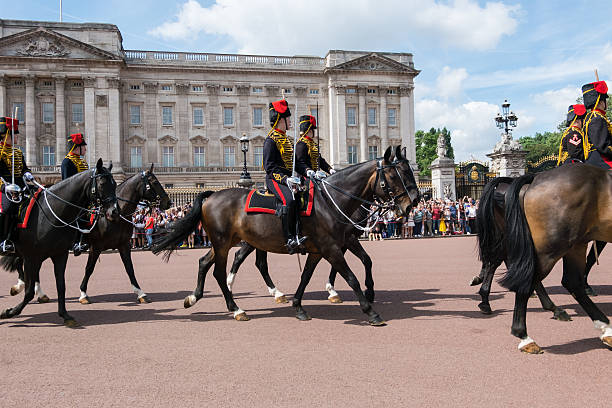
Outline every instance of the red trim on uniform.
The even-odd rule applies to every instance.
[[[603,155],[600,154],[600,156],[605,163],[612,169],[612,159],[608,159]]]
[[[284,136],[286,133],[286,132],[277,128],[274,129],[274,130],[279,133],[283,134]]]
[[[604,116],[606,116],[606,112],[600,109],[594,109],[594,111],[598,112]]]
[[[23,222],[18,224],[16,228],[26,228],[28,223],[31,210],[39,194],[42,190],[42,188],[39,188],[35,193],[33,197],[31,198],[26,211]],[[1,208],[1,204],[0,202],[0,206]]]
[[[284,195],[283,195],[277,182],[273,180],[271,180],[276,190],[281,198],[283,205],[286,206],[286,201]]]
[[[310,216],[312,211],[314,198],[314,183],[310,179],[309,186],[309,199],[308,204],[306,209],[300,213],[300,215],[305,216]]]

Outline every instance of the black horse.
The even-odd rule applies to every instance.
[[[309,254],[303,271],[300,284],[294,296],[293,305],[296,309],[296,317],[301,320],[311,319],[301,305],[302,296],[317,263],[324,257],[337,270],[356,294],[363,312],[367,314],[369,323],[373,325],[383,325],[383,321],[362,292],[358,281],[346,262],[342,249],[346,246],[346,237],[343,224],[339,220],[343,214],[353,214],[364,201],[372,201],[375,195],[384,200],[393,200],[403,212],[407,212],[419,197],[417,185],[409,163],[398,145],[394,154],[391,148],[387,149],[383,158],[377,159],[351,166],[326,178],[330,187],[328,196],[321,189],[327,189],[328,185],[323,183],[314,192],[315,205],[308,221],[303,223],[303,232],[308,238],[304,247]],[[249,191],[244,189],[227,189],[213,194],[209,192],[201,193],[195,200],[192,211],[173,225],[170,233],[156,242],[153,248],[154,253],[166,252],[166,259],[201,221],[209,236],[213,246],[205,258],[204,262],[214,262],[215,266],[213,274],[223,293],[228,309],[237,320],[248,320],[247,314],[237,306],[226,282],[227,251],[242,240],[265,252],[287,253],[279,218],[269,214],[248,214],[243,210]],[[201,298],[206,271],[201,260],[198,278],[198,285],[193,295],[197,299]]]
[[[112,165],[106,170],[100,158],[92,170],[79,173],[40,192],[35,204],[31,209],[27,228],[18,230],[15,238],[16,254],[12,258],[15,265],[19,262],[19,257],[23,259],[25,290],[24,300],[16,307],[6,309],[0,313],[0,318],[9,318],[19,315],[23,309],[34,297],[35,282],[39,282],[39,273],[43,261],[49,258],[53,261],[58,297],[58,313],[64,320],[64,324],[70,327],[77,325],[76,321],[67,313],[65,306],[65,270],[69,252],[77,236],[78,220],[84,215],[93,211],[102,213],[111,221],[118,220],[119,214],[116,197],[116,184],[111,174]],[[88,210],[93,207],[97,210]]]

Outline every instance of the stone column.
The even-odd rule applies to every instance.
[[[12,116],[12,113],[10,111],[10,107],[7,106],[6,89],[7,78],[4,74],[0,74],[0,116]]]
[[[400,130],[402,146],[406,146],[408,158],[411,162],[416,163],[416,148],[414,138],[414,104],[412,91],[413,87],[400,87]]]
[[[95,94],[96,78],[92,77],[84,78],[84,132],[87,143],[87,155],[86,159],[90,166],[95,165],[93,161],[97,158],[96,137],[96,131],[95,133],[96,126],[95,121],[96,117],[95,112]]]
[[[346,117],[345,94],[345,87],[337,85],[335,90],[336,92],[337,114],[336,131],[337,136],[336,140],[337,162],[341,168],[348,165],[347,152]]]
[[[381,149],[383,153],[384,153],[389,145],[388,131],[387,122],[387,87],[379,87],[378,91],[379,93],[380,106],[379,113],[379,125],[381,140]]]
[[[358,88],[359,96],[359,118],[358,116],[359,124],[360,148],[360,161],[363,162],[368,160],[368,153],[367,130],[367,109],[365,96],[367,87],[361,86]]]
[[[223,150],[220,138],[224,136],[223,132],[223,126],[222,109],[219,100],[219,91],[220,85],[215,83],[210,83],[206,85],[209,98],[207,106],[208,127],[207,132],[208,135],[215,135],[215,137],[209,137],[209,142],[207,147],[206,158],[208,166],[221,166],[223,163]]]
[[[158,82],[144,82],[143,84],[145,96],[143,118],[142,117],[143,122],[145,142],[145,146],[143,154],[143,167],[147,167],[144,164],[155,163],[159,165],[161,161],[158,158],[158,141],[157,132],[159,128],[158,123],[158,116],[157,112],[158,108],[157,103],[157,96]]]
[[[121,135],[121,115],[119,90],[120,82],[119,78],[114,77],[112,78],[107,78],[107,83],[109,90],[108,102],[109,110],[108,118],[109,122],[109,129],[108,133],[109,141],[109,151],[108,160],[113,162],[113,166],[112,173],[118,173],[123,174],[121,155],[121,148],[122,144]]]
[[[337,153],[337,149],[336,145],[338,136],[337,135],[337,123],[338,117],[337,112],[336,93],[335,86],[333,80],[329,77],[328,86],[328,97],[329,115],[328,113],[329,121],[329,162],[333,168],[335,166],[338,164]]]
[[[55,77],[56,99],[55,105],[56,113],[56,160],[55,164],[60,165],[65,155],[65,149],[67,137],[66,130],[65,100],[65,77],[59,76]]]
[[[29,166],[33,166],[38,165],[38,159],[36,127],[36,108],[35,104],[36,102],[34,92],[35,80],[35,76],[28,76],[25,78],[26,86],[25,117],[26,122],[25,135],[26,160]]]

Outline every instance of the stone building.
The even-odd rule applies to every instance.
[[[243,160],[239,139],[245,133],[250,140],[247,162],[254,181],[263,182],[261,167],[264,140],[268,130],[268,103],[285,95],[295,116],[310,113],[319,117],[321,151],[331,164],[340,167],[381,155],[387,145],[406,145],[409,159],[415,163],[413,78],[420,72],[414,68],[412,54],[331,50],[324,58],[308,56],[277,56],[123,50],[121,33],[115,25],[0,20],[0,115],[11,115],[18,106],[21,134],[20,145],[31,168],[48,183],[59,179],[59,164],[64,157],[67,135],[81,130],[87,136],[89,164],[102,157],[107,164],[111,160],[118,180],[154,163],[158,177],[169,187],[202,187],[217,188],[235,185],[241,173]]]

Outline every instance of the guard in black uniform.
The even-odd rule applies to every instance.
[[[612,124],[606,116],[607,101],[608,95],[607,96],[608,89],[607,84],[603,81],[593,82],[582,87],[585,108],[593,110],[586,117],[583,131],[585,136],[585,154],[586,162],[593,165],[607,169],[612,169]]]
[[[62,180],[89,169],[87,163],[83,158],[86,153],[86,146],[87,146],[82,133],[71,134],[67,142],[67,149],[68,153],[63,160],[61,166],[61,170]],[[73,246],[73,250],[74,256],[79,256],[82,252],[87,250],[89,246],[87,242],[83,242],[83,234],[79,232],[77,240]],[[89,220],[81,219],[83,224],[89,222]]]
[[[586,114],[586,109],[584,105],[581,104],[569,105],[567,116],[567,128],[563,133],[560,144],[558,160],[557,165],[580,162],[584,162],[585,153],[584,144],[584,134],[582,130],[583,120]]]
[[[0,203],[0,245],[0,254],[3,255],[14,253],[14,245],[10,239],[10,236],[17,222],[17,215],[25,183],[24,179],[29,182],[35,180],[26,164],[21,150],[13,147],[13,142],[17,143],[18,127],[18,120],[8,117],[0,117],[0,133],[2,140],[0,144],[0,189],[2,197]],[[14,168],[14,184],[12,184],[12,178]],[[15,141],[12,140],[12,134],[15,134]]]
[[[300,117],[300,137],[296,145],[296,171],[300,174],[305,177],[320,179],[327,177],[326,172],[332,175],[335,171],[325,160],[320,154],[317,144],[313,141],[313,135],[314,131],[317,127],[316,118],[311,115],[304,115]]]
[[[301,180],[297,177],[292,177],[293,159],[293,144],[286,134],[290,122],[286,119],[292,116],[287,103],[284,99],[269,104],[269,117],[272,128],[264,142],[263,157],[263,165],[266,172],[266,188],[281,201],[280,214],[287,247],[289,254],[296,253],[307,237],[299,237],[298,216],[298,210],[293,191],[297,193]]]

